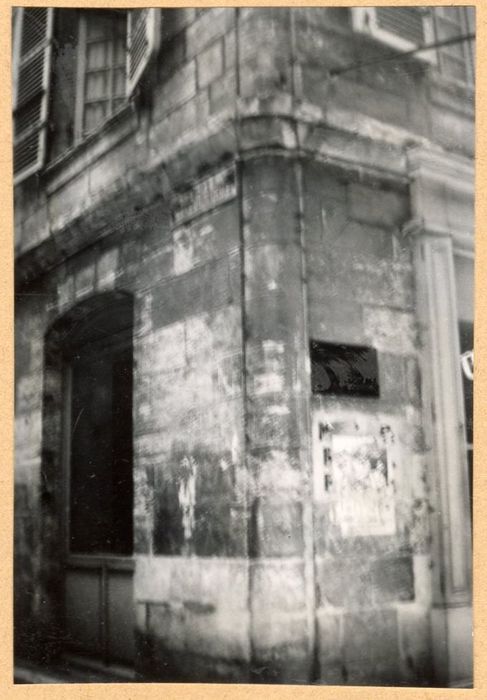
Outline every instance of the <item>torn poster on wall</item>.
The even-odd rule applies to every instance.
[[[377,431],[365,432],[356,424],[353,434],[350,430],[340,431],[339,424],[324,423],[318,420],[315,424],[314,439],[315,498],[328,503],[331,523],[337,527],[343,537],[391,535],[396,531],[394,488],[394,472],[397,461],[397,452],[394,433],[388,425],[377,426]]]
[[[335,519],[344,537],[367,535],[380,535],[393,534],[395,530],[394,493],[388,471],[389,467],[387,449],[381,440],[377,440],[371,436],[333,435],[331,439],[332,473],[332,487],[335,498],[334,511]]]

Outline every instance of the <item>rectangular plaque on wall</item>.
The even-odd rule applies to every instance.
[[[328,343],[312,340],[310,344],[312,390],[314,394],[351,396],[362,397],[379,397],[378,365],[377,352],[373,347]]]

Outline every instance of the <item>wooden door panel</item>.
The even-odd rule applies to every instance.
[[[67,571],[65,579],[65,602],[66,630],[72,649],[81,652],[91,655],[100,655],[102,651],[100,628],[102,616],[101,585],[101,570],[86,570],[74,569]]]
[[[108,576],[107,595],[108,639],[109,655],[113,660],[129,663],[133,662],[134,654],[134,631],[135,621],[133,597],[133,578],[131,572],[119,571],[109,571]]]
[[[71,649],[81,656],[91,656],[90,662],[104,664],[132,664],[134,654],[134,609],[132,576],[133,528],[132,419],[133,363],[132,330],[129,320],[132,316],[132,302],[124,304],[118,319],[108,308],[84,320],[65,349],[65,379],[64,446],[65,592],[65,623]]]

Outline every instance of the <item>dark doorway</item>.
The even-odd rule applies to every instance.
[[[53,461],[60,466],[45,475],[60,484],[57,509],[60,550],[50,553],[55,568],[55,557],[61,558],[62,584],[60,592],[63,602],[61,620],[64,656],[106,665],[120,664],[131,666],[134,653],[133,562],[133,470],[132,466],[133,320],[133,300],[128,294],[114,293],[94,297],[77,306],[55,324],[46,343],[46,386],[60,386],[59,401],[54,401],[46,391],[44,428],[46,455],[57,453],[60,458]],[[60,430],[53,431],[52,426],[57,424]]]

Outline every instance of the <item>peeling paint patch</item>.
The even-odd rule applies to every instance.
[[[232,463],[235,465],[239,464],[238,463],[239,451],[239,440],[238,436],[236,432],[234,432],[232,436],[231,447],[231,455]]]
[[[181,460],[180,467],[181,471],[179,484],[178,499],[182,514],[182,522],[184,538],[187,543],[192,537],[195,522],[194,513],[196,498],[196,486],[197,464],[192,456],[186,456]]]
[[[137,330],[137,334],[142,335],[149,333],[152,329],[152,302],[153,296],[151,292],[145,294],[141,300],[141,307],[139,317],[139,322]]]
[[[284,380],[283,376],[274,372],[268,372],[266,373],[262,373],[255,376],[253,384],[254,388],[254,394],[257,396],[275,392],[281,392],[284,387]]]
[[[267,407],[266,411],[268,414],[281,415],[287,415],[291,412],[290,411],[289,407],[286,405],[281,405],[275,404]]]
[[[238,394],[241,390],[241,353],[235,353],[222,358],[219,363],[217,369],[217,381],[219,390],[227,397],[232,397]]]
[[[173,268],[174,274],[182,274],[190,270],[193,266],[194,249],[190,230],[186,228],[181,228],[173,231]]]
[[[183,322],[176,322],[176,323],[168,325],[154,332],[152,340],[153,350],[153,365],[152,369],[154,372],[159,371],[163,373],[185,366],[185,326]]]
[[[96,264],[97,287],[100,291],[112,289],[115,285],[116,273],[119,255],[117,249],[113,249],[102,254]]]
[[[293,128],[287,123],[283,122],[281,127],[281,131],[282,137],[285,147],[291,149],[296,148],[296,134]]]
[[[92,293],[94,289],[95,277],[95,265],[89,265],[78,272],[75,277],[75,298],[78,300]]]
[[[398,311],[374,306],[364,308],[363,315],[367,338],[378,351],[387,352],[391,354],[414,355],[417,338],[417,331],[413,314]]]
[[[66,307],[72,304],[74,299],[74,280],[72,275],[69,275],[66,280],[62,282],[58,285],[57,292],[57,300],[59,311]]]

